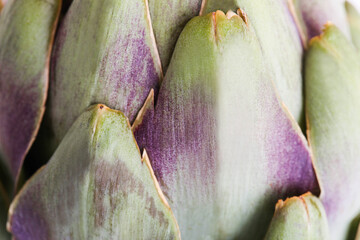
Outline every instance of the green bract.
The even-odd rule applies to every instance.
[[[174,53],[160,90],[155,109],[147,102],[135,127],[135,136],[141,148],[145,148],[149,154],[155,173],[179,223],[183,239],[221,239],[244,238],[261,239],[264,235],[271,218],[273,204],[281,197],[310,190],[315,190],[316,182],[306,141],[299,127],[284,107],[277,94],[272,81],[272,74],[268,72],[259,41],[250,21],[240,12],[240,16],[232,12],[225,13],[218,11],[191,20],[184,29],[178,40]],[[249,224],[256,220],[256,225]]]
[[[285,240],[289,239],[294,240],[325,240],[330,239],[329,230],[325,211],[319,199],[309,193],[308,193],[298,197],[294,197],[284,200],[286,201],[279,200],[275,208],[275,213],[265,238],[265,240]]]
[[[303,89],[301,73],[302,50],[301,39],[305,37],[301,37],[298,33],[297,27],[293,21],[291,14],[287,6],[282,0],[278,1],[268,0],[227,0],[223,1],[213,0],[206,0],[202,10],[203,14],[220,9],[225,12],[230,9],[235,11],[240,7],[246,16],[252,24],[263,53],[263,59],[267,66],[267,73],[273,81],[282,100],[289,109],[290,112],[294,117],[296,121],[303,123],[303,102],[302,97]]]
[[[256,240],[355,240],[360,220],[360,50],[360,0],[342,0],[0,0],[0,239],[33,240],[133,239]]]
[[[159,187],[146,154],[141,158],[140,153],[130,128],[128,120],[121,112],[112,110],[102,105],[96,105],[91,107],[79,117],[69,130],[48,164],[38,171],[23,188],[11,204],[8,227],[17,240],[26,238],[35,239],[168,239],[180,239],[180,235],[176,221]]]
[[[12,0],[6,4],[0,15],[0,120],[0,149],[2,157],[10,171],[14,179],[16,179],[21,168],[24,158],[36,136],[44,111],[44,107],[48,89],[49,73],[49,64],[54,35],[61,6],[61,0]]]
[[[353,43],[359,50],[360,48],[360,15],[354,7],[348,2],[346,2],[345,5],[347,13],[348,20],[350,28],[351,35]]]
[[[76,0],[72,4],[58,31],[52,58],[52,67],[51,84],[48,114],[56,143],[59,143],[76,118],[90,105],[96,103],[103,103],[112,108],[121,110],[132,122],[152,88],[158,88],[162,77],[161,66],[152,31],[147,0],[120,1],[116,0],[99,1],[95,0]]]
[[[165,73],[169,64],[174,47],[179,35],[187,22],[193,17],[199,13],[202,0],[149,0],[149,6],[153,29],[163,68]]]
[[[324,205],[328,216],[332,239],[344,239],[348,233],[351,221],[360,213],[360,193],[358,189],[360,165],[359,157],[360,153],[360,111],[360,59],[356,50],[336,26],[329,24],[325,28],[323,34],[311,40],[305,59],[305,89],[306,111],[308,123],[308,136],[314,159],[314,163],[321,189],[320,198]]]

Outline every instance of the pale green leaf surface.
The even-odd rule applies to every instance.
[[[279,200],[275,208],[275,212],[269,228],[265,238],[265,240],[329,240],[329,229],[325,211],[321,201],[310,193],[308,193],[298,197],[294,197],[284,200],[286,201]]]
[[[305,61],[306,110],[308,126],[308,136],[314,159],[314,163],[321,189],[320,197],[327,212],[332,240],[345,239],[351,222],[360,212],[360,193],[359,189],[360,175],[360,163],[359,159],[360,153],[360,78],[360,61],[356,50],[338,28],[330,24],[325,29],[323,34],[311,40]]]
[[[345,2],[345,6],[347,14],[348,23],[349,23],[352,40],[352,41],[356,48],[360,50],[360,14],[353,5],[352,6],[349,2]]]
[[[77,117],[90,105],[96,103],[102,103],[114,109],[121,110],[132,122],[152,88],[158,89],[162,77],[161,66],[152,31],[147,0],[135,0],[127,1],[109,0],[105,1],[91,0],[74,0],[69,9],[66,16],[59,29],[52,56],[52,70],[50,94],[49,114],[55,137],[55,142],[58,144]]]
[[[149,8],[157,46],[160,56],[164,72],[166,72],[173,51],[177,40],[182,30],[187,22],[193,17],[199,14],[200,9],[202,0],[149,0]]]
[[[61,0],[11,0],[6,3],[0,15],[0,150],[5,163],[9,168],[14,179],[17,178],[25,156],[33,142],[38,130],[44,111],[44,107],[48,89],[49,75],[49,59],[61,6]]]
[[[32,177],[19,193],[11,205],[8,227],[16,239],[128,239],[179,239],[180,237],[176,221],[160,189],[154,176],[146,154],[142,159],[127,118],[119,111],[112,110],[102,105],[96,105],[91,107],[79,117],[69,131],[48,163]]]
[[[160,91],[152,121],[151,114],[145,114],[141,123],[148,126],[143,129],[141,125],[135,126],[135,136],[141,147],[147,149],[154,171],[179,223],[180,230],[184,239],[263,239],[273,211],[273,206],[279,198],[316,189],[316,182],[306,141],[298,126],[283,107],[276,94],[271,77],[268,73],[260,45],[250,22],[246,24],[241,17],[233,13],[226,15],[220,11],[200,17],[196,17],[189,22],[180,36]],[[144,109],[153,110],[146,104]]]
[[[226,12],[230,9],[235,11],[239,8],[243,9],[253,26],[260,43],[266,63],[269,65],[268,70],[273,79],[282,100],[288,108],[290,112],[298,122],[303,122],[303,90],[301,70],[303,47],[302,49],[301,39],[285,0],[227,0],[223,1],[213,0],[207,0],[202,10],[203,14],[220,9]]]

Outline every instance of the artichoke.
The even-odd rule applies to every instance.
[[[167,0],[0,0],[0,239],[159,239],[261,239],[272,240],[359,239],[360,205],[359,176],[360,112],[360,7],[358,1],[344,2],[340,0]]]
[[[276,204],[274,216],[270,224],[265,240],[278,239],[329,239],[329,228],[325,211],[321,201],[310,193],[306,193],[298,197],[287,198],[285,201],[281,200]]]

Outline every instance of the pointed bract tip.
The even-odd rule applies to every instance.
[[[322,40],[324,35],[332,29],[337,27],[330,21],[329,21],[327,22],[323,25],[321,34],[316,36],[312,37],[309,41],[308,47],[312,46],[313,44]]]
[[[133,132],[142,124],[144,117],[149,110],[150,109],[154,110],[154,89],[151,89],[148,96],[145,101],[142,107],[139,111],[131,127],[131,128]]]
[[[239,8],[237,11],[237,14],[243,19],[244,23],[248,26],[248,18],[246,13],[243,9]]]
[[[278,210],[280,209],[287,204],[288,204],[292,201],[300,200],[303,201],[302,199],[309,197],[315,197],[311,192],[307,192],[299,196],[295,196],[291,197],[285,199],[284,201],[280,199],[277,203],[275,209]]]
[[[161,200],[166,207],[171,211],[172,211],[170,206],[163,192],[162,191],[158,181],[153,170],[150,160],[147,153],[146,149],[144,148],[141,160],[143,164],[144,163],[145,163],[149,171],[153,181],[154,185]],[[179,227],[175,218],[176,217],[174,217],[177,227],[178,232],[180,232]],[[179,235],[180,237],[180,234]]]
[[[240,16],[236,14],[238,13],[236,13],[231,10],[230,10],[226,13],[226,17],[229,19],[230,19],[235,16],[235,17],[239,17]]]
[[[222,15],[220,16],[225,16],[225,13],[223,11],[219,10],[218,9],[215,13],[217,16]]]
[[[324,25],[322,29],[322,33],[323,32],[327,31],[327,29],[335,26],[331,21],[327,21]]]

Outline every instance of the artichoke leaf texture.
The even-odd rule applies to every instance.
[[[351,39],[350,29],[347,21],[345,8],[344,5],[344,0],[289,0],[295,3],[293,4],[298,8],[297,12],[301,14],[300,18],[302,18],[304,24],[308,35],[309,39],[322,33],[322,28],[328,21],[334,24],[345,34],[348,39]]]
[[[149,0],[149,5],[150,13],[155,37],[161,60],[164,71],[165,73],[167,68],[170,61],[173,50],[174,50],[175,44],[182,30],[187,22],[193,17],[197,16],[199,13],[201,5],[202,0]]]
[[[133,126],[133,130],[140,148],[146,148],[159,183],[173,210],[184,239],[259,239],[263,238],[271,219],[273,206],[279,198],[301,194],[310,191],[316,192],[318,187],[306,141],[299,127],[278,97],[261,50],[261,46],[251,23],[244,12],[239,9],[238,14],[229,11],[226,15],[220,11],[194,18],[186,25],[177,42],[173,56],[163,82],[154,109],[154,101],[151,92]]]
[[[9,0],[1,11],[0,20],[0,151],[5,165],[10,169],[13,179],[16,179],[20,171],[24,158],[33,142],[38,131],[43,116],[45,103],[47,95],[49,79],[49,62],[53,41],[61,6],[61,0]]]
[[[345,4],[347,2],[354,6],[357,10],[359,13],[360,11],[360,1],[356,0],[345,0]]]
[[[96,103],[103,103],[113,109],[121,110],[127,116],[132,123],[151,89],[158,89],[162,76],[161,65],[153,34],[147,0],[118,1],[114,0],[99,1],[95,0],[74,0],[59,28],[52,56],[52,68],[48,117],[54,134],[55,146],[59,143],[76,118],[90,105]]]
[[[356,49],[336,26],[332,24],[327,24],[322,35],[312,38],[305,59],[305,96],[309,143],[313,153],[315,169],[317,173],[321,190],[320,198],[323,203],[328,216],[331,235],[332,239],[345,239],[348,234],[351,223],[360,212],[360,193],[359,189],[360,175],[359,147],[360,141],[360,129],[359,125],[360,119],[360,61]]]
[[[348,23],[349,23],[352,40],[353,43],[358,50],[360,50],[360,14],[358,10],[349,2],[346,1],[345,3],[345,7],[347,14]]]
[[[203,2],[201,14],[205,14],[212,11],[221,10],[225,12],[230,9],[235,10],[239,8],[243,9],[246,13],[254,28],[255,33],[258,38],[267,63],[269,65],[268,70],[273,76],[274,82],[281,98],[296,120],[301,126],[305,125],[303,114],[303,97],[302,72],[301,66],[302,64],[302,51],[303,53],[302,40],[305,38],[300,33],[296,23],[285,0],[227,0],[223,1],[211,0],[207,0]]]
[[[275,212],[269,228],[265,238],[265,240],[277,240],[281,239],[302,240],[326,240],[330,238],[328,224],[325,211],[321,201],[310,193],[306,193],[298,197],[292,197],[285,200],[279,200],[275,208]]]
[[[11,204],[9,212],[8,229],[16,239],[153,239],[180,239],[180,234],[176,221],[168,204],[160,189],[145,151],[142,157],[130,127],[128,119],[119,111],[113,110],[103,105],[99,104],[91,107],[82,114],[71,127],[47,165],[40,169],[24,186]]]

